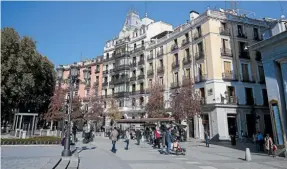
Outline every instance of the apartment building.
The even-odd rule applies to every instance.
[[[79,75],[74,86],[74,96],[79,96],[82,100],[84,103],[89,101],[90,96],[96,96],[94,95],[100,96],[102,91],[102,73],[103,75],[102,69],[102,65],[103,57],[101,56],[97,56],[96,58],[79,62],[75,62],[74,65],[77,65],[79,68]],[[70,66],[73,64],[68,64],[70,65],[61,65],[56,69],[64,69],[62,78],[63,76],[62,82],[66,82],[62,84],[63,89],[64,88],[69,88],[69,81],[68,81],[70,70]]]
[[[203,138],[203,134],[204,130],[209,130],[211,138],[222,140],[229,140],[229,130],[231,126],[236,127],[239,133],[242,129],[250,138],[255,131],[270,132],[271,124],[268,106],[268,101],[263,68],[261,60],[261,56],[259,52],[249,52],[245,47],[262,40],[262,31],[269,27],[266,21],[249,18],[237,14],[232,11],[222,11],[208,10],[201,15],[194,11],[190,11],[190,21],[178,27],[171,33],[150,43],[146,50],[151,53],[149,54],[157,57],[152,60],[147,59],[147,64],[151,63],[155,66],[154,73],[161,79],[165,87],[166,108],[169,107],[168,103],[171,92],[175,89],[180,87],[183,78],[190,78],[194,80],[196,89],[200,91],[202,99],[202,117],[195,117],[189,125],[190,129],[189,134],[197,138]]]
[[[102,95],[105,100],[104,105],[106,113],[109,106],[109,99],[112,98],[116,100],[119,108],[125,118],[136,118],[145,116],[144,106],[147,101],[147,84],[146,80],[147,74],[146,58],[145,53],[146,43],[152,38],[165,32],[172,32],[172,26],[161,21],[156,22],[146,16],[142,20],[135,11],[129,11],[126,17],[126,20],[124,25],[118,36],[106,42],[106,46],[104,48],[102,89]],[[110,120],[107,116],[105,124],[108,125]]]
[[[269,31],[268,29],[267,32],[271,32],[270,36],[263,41],[255,44],[250,47],[250,51],[259,51],[262,53],[262,57],[265,75],[268,97],[271,118],[273,126],[272,124],[273,133],[269,133],[274,136],[273,137],[276,145],[281,148],[285,147],[285,151],[287,146],[287,91],[287,73],[286,75],[287,67],[287,20],[274,20]],[[285,152],[285,157],[287,157],[287,150]]]

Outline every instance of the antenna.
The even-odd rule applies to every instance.
[[[281,1],[278,1],[278,2],[280,6],[281,13],[281,17],[284,16],[284,12]]]
[[[231,0],[230,3],[230,8],[234,10],[237,10],[237,1],[233,0]]]
[[[145,16],[147,19],[147,1],[145,0]]]

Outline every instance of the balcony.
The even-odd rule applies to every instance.
[[[114,96],[119,98],[120,97],[124,97],[129,95],[129,93],[127,92],[117,92],[119,93],[114,93]]]
[[[131,52],[131,53],[135,53],[145,50],[145,46],[141,46],[141,47],[134,48]]]
[[[207,80],[207,74],[205,74],[201,75],[195,76],[195,82],[197,83],[202,82]]]
[[[171,47],[171,52],[173,52],[177,50],[178,50],[178,45],[177,44],[173,44]]]
[[[171,90],[172,89],[180,88],[181,86],[180,82],[172,82],[170,86]]]
[[[226,96],[224,99],[223,103],[221,104],[237,104],[238,102],[237,103],[237,98],[234,96]]]
[[[137,65],[138,64],[134,61],[130,64],[132,68],[133,67],[136,67]]]
[[[239,53],[239,58],[244,59],[250,59],[250,55],[249,52],[245,51]]]
[[[191,58],[192,57],[188,56],[182,59],[184,60],[182,61],[183,63],[183,65],[187,65],[191,64]]]
[[[119,53],[115,54],[115,58],[122,58],[120,57],[130,56],[124,52],[121,53]]]
[[[138,63],[138,65],[144,65],[145,62],[144,59],[141,59]]]
[[[180,47],[183,47],[189,44],[190,43],[189,38],[188,36],[187,38],[182,40],[182,46]]]
[[[232,53],[231,49],[225,48],[221,48],[221,56],[223,56],[232,57]]]
[[[98,74],[96,73],[100,73],[100,69],[95,69],[95,73]]]
[[[158,74],[163,73],[164,73],[164,68],[165,67],[161,66],[157,68],[157,72]]]
[[[130,81],[136,81],[136,76],[134,74],[130,79]]]
[[[247,37],[246,33],[238,33],[237,37],[240,38],[248,39],[247,38]]]
[[[195,53],[195,59],[198,60],[204,58],[204,52],[203,51]]]
[[[172,64],[172,69],[175,70],[173,69],[178,69],[179,68],[179,64],[178,61],[174,61]]]
[[[193,36],[193,40],[196,40],[202,37],[202,36],[201,32],[196,32]]]
[[[148,61],[153,60],[153,55],[148,55],[147,58]]]
[[[163,56],[164,54],[163,50],[161,50],[157,52],[157,56],[158,58]]]
[[[114,81],[114,85],[120,84],[127,83],[129,82],[129,78],[125,77],[121,77],[123,78],[115,79]]]
[[[255,78],[256,77],[252,76],[251,80],[248,74],[248,76],[242,76],[241,74],[241,81],[244,82],[251,83],[255,83]]]
[[[93,86],[98,86],[99,85],[99,81],[95,81],[93,84]]]
[[[109,72],[109,70],[104,70],[103,73],[103,75],[107,75]]]
[[[228,80],[226,81],[230,80],[229,81],[237,80],[237,74],[232,72],[223,72],[222,75],[222,79],[224,80]]]
[[[112,87],[114,85],[114,81],[116,80],[112,80],[109,82],[109,86]]]
[[[139,76],[138,74],[138,80],[144,79],[145,77],[145,75],[144,74],[140,74]]]
[[[219,30],[219,34],[221,35],[230,36],[231,35],[230,30],[222,27],[220,27]]]
[[[103,87],[108,86],[108,82],[103,82],[102,85]]]
[[[262,41],[263,39],[263,38],[259,36],[255,36],[254,35],[253,40],[258,41]]]
[[[148,77],[149,76],[152,76],[154,74],[154,70],[153,69],[149,69],[147,72]]]
[[[116,65],[114,69],[114,71],[127,70],[131,69],[130,68],[130,65],[126,64],[122,65]]]

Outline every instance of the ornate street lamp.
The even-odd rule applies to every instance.
[[[70,74],[69,78],[70,86],[70,90],[68,110],[68,122],[66,130],[66,137],[64,146],[64,150],[62,152],[62,156],[65,157],[71,156],[70,143],[70,135],[71,121],[72,103],[73,97],[73,93],[74,83],[75,83],[78,76],[79,69],[77,65],[75,64],[70,66]]]
[[[63,78],[64,69],[63,65],[59,65],[57,69],[56,68],[57,74],[58,86],[58,90],[60,90]],[[65,123],[64,119],[63,119],[61,138],[63,138],[64,134],[64,121]]]

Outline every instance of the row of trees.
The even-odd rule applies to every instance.
[[[49,61],[47,57],[40,54],[36,48],[36,42],[31,38],[26,36],[22,37],[12,28],[5,27],[1,31],[1,103],[2,113],[1,119],[7,121],[11,124],[13,118],[12,109],[17,108],[22,112],[32,112],[43,113],[47,111],[51,96],[53,96],[53,92],[55,87],[55,76],[54,65]]]
[[[172,91],[169,102],[172,112],[172,116],[179,122],[180,122],[185,119],[188,120],[192,118],[196,115],[200,115],[200,102],[201,98],[199,92],[196,91],[193,84],[192,80],[188,79],[184,79],[181,87]],[[154,118],[155,117],[167,117],[171,115],[167,114],[166,115],[165,107],[166,103],[165,102],[163,90],[164,87],[157,79],[153,84],[150,90],[150,94],[148,102],[146,106],[146,110],[149,116],[150,117]]]
[[[172,91],[169,102],[172,109],[172,116],[179,122],[185,119],[190,120],[194,115],[198,115],[200,112],[200,97],[199,93],[195,91],[192,81],[188,79],[184,79],[182,86],[178,89]],[[81,119],[88,120],[94,120],[98,121],[102,118],[104,111],[103,105],[104,105],[104,100],[98,96],[92,96],[87,103],[86,103],[89,109],[85,110],[81,103],[81,99],[77,96],[74,96],[72,104],[72,112],[71,117],[73,121]],[[166,114],[164,94],[164,88],[157,79],[153,84],[149,90],[150,96],[145,108],[149,118],[170,117],[170,114]],[[51,100],[48,113],[46,115],[47,120],[52,120],[56,121],[61,120],[65,117],[66,112],[65,103],[65,98],[67,91],[61,88],[56,88],[55,92]],[[119,110],[118,105],[115,99],[113,98],[105,101],[109,105],[108,107],[107,114],[110,118],[113,121],[122,117],[122,115]]]

